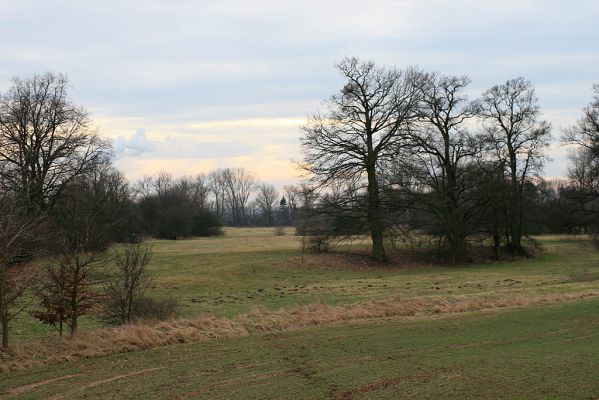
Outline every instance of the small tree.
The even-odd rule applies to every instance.
[[[91,309],[99,300],[99,295],[94,289],[95,280],[93,278],[96,266],[99,261],[99,255],[95,254],[75,252],[66,252],[55,258],[47,267],[45,283],[38,295],[40,302],[40,310],[30,313],[37,319],[56,328],[61,337],[66,324],[69,328],[71,337],[75,337],[78,327],[78,318],[83,315],[88,314]]]
[[[113,226],[104,217],[107,204],[103,202],[98,203],[93,194],[93,189],[88,180],[82,177],[72,183],[62,193],[60,199],[60,207],[55,208],[52,215],[54,232],[53,250],[56,255],[48,267],[51,271],[48,276],[48,287],[43,291],[48,295],[56,291],[61,292],[60,287],[64,287],[67,316],[71,337],[75,336],[78,328],[78,317],[88,313],[99,300],[99,293],[94,289],[98,282],[97,270],[102,264],[103,256],[110,242],[108,232]]]
[[[71,291],[70,279],[66,274],[66,269],[51,264],[46,267],[46,275],[45,284],[38,294],[40,303],[41,310],[31,312],[31,315],[43,323],[54,327],[58,332],[60,337],[63,337],[64,326],[68,325],[70,313],[70,303],[69,299]]]
[[[150,278],[147,268],[152,256],[152,249],[138,244],[127,245],[121,252],[116,255],[115,262],[117,273],[108,280],[105,285],[105,292],[107,299],[105,310],[105,318],[111,322],[122,324],[133,321],[136,302],[142,297],[150,282]]]

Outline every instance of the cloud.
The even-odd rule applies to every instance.
[[[89,2],[70,0],[43,2],[34,0],[0,1],[0,92],[9,88],[11,77],[48,71],[68,73],[74,101],[92,111],[92,117],[104,136],[113,140],[118,164],[129,177],[161,169],[190,171],[236,164],[256,168],[267,180],[293,180],[296,174],[288,160],[298,158],[300,129],[305,116],[320,109],[321,101],[339,90],[344,82],[332,66],[346,55],[356,55],[382,65],[415,66],[450,74],[468,74],[474,79],[470,89],[473,98],[492,85],[520,75],[535,82],[544,117],[552,122],[556,140],[562,128],[573,124],[590,98],[590,84],[596,81],[598,68],[599,2],[591,0],[571,2],[532,0],[378,0],[365,9],[361,0],[298,1],[284,0],[223,0],[216,2],[145,0]],[[547,164],[547,174],[565,175],[567,162],[558,146],[548,149],[555,161]]]
[[[117,158],[126,157],[138,157],[145,153],[153,152],[155,146],[146,137],[145,129],[140,128],[128,139],[122,136],[117,137],[113,142],[113,147]]]

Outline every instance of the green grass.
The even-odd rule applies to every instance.
[[[0,398],[242,398],[319,399],[324,398],[387,399],[410,398],[599,399],[599,298],[549,305],[445,315],[365,320],[282,332],[158,348],[0,374]],[[272,310],[316,302],[338,304],[398,297],[405,299],[435,296],[466,296],[490,298],[531,297],[556,293],[578,293],[599,289],[599,253],[580,238],[565,236],[539,237],[544,249],[533,259],[452,266],[424,265],[360,265],[360,258],[347,259],[342,256],[309,256],[302,265],[298,254],[298,238],[291,235],[276,237],[270,229],[228,229],[224,237],[175,241],[150,241],[155,253],[150,268],[153,275],[153,296],[176,298],[182,305],[182,316],[212,315],[234,317],[256,307]],[[24,313],[14,324],[13,339],[24,341],[41,338],[52,333]],[[89,317],[81,319],[83,330],[101,326],[99,320]],[[351,250],[364,249],[364,242],[356,241]]]
[[[187,345],[178,345],[18,372],[3,373],[0,382],[0,393],[6,398],[130,398],[289,399],[355,398],[360,399],[440,398],[547,399],[593,399],[599,397],[599,300],[595,299],[548,306],[428,318],[390,319],[367,321],[267,335],[261,335]]]
[[[152,242],[155,253],[151,268],[155,278],[155,291],[163,296],[173,296],[183,304],[185,316],[205,314],[231,317],[255,307],[274,309],[315,302],[334,304],[386,298],[399,295],[405,297],[453,294],[485,294],[503,292],[525,293],[530,292],[540,293],[576,291],[588,287],[597,287],[596,282],[584,278],[599,273],[599,255],[582,242],[569,238],[547,237],[542,241],[546,249],[539,258],[512,262],[447,267],[431,266],[427,268],[387,268],[363,269],[348,265],[340,269],[299,265],[297,238],[292,236],[275,237],[270,230],[229,230],[224,238],[171,242]],[[298,263],[287,262],[293,256]]]
[[[446,267],[438,266],[362,268],[358,265],[345,264],[340,267],[332,267],[326,264],[326,258],[319,264],[320,257],[312,257],[306,265],[300,264],[298,239],[289,232],[287,236],[274,236],[273,230],[268,228],[228,228],[222,237],[172,241],[148,241],[155,252],[149,269],[153,276],[152,295],[159,297],[173,297],[180,303],[182,316],[214,315],[232,317],[257,307],[272,310],[317,302],[335,304],[384,299],[397,296],[404,298],[423,296],[466,295],[478,296],[517,295],[531,296],[539,294],[573,292],[599,288],[599,254],[580,238],[565,236],[547,236],[539,238],[544,248],[537,258],[512,262],[503,262]],[[12,337],[16,340],[27,340],[56,334],[24,312],[13,323]],[[103,325],[97,318],[85,317],[81,319],[81,329],[90,329]],[[352,246],[359,249],[365,246],[359,241]]]

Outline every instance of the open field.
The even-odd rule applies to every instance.
[[[290,234],[278,237],[269,228],[229,228],[224,237],[174,241],[149,241],[155,250],[150,269],[153,275],[153,294],[162,297],[172,297],[180,301],[182,317],[210,316],[233,317],[258,307],[273,310],[318,302],[333,305],[361,301],[382,300],[394,297],[409,298],[423,296],[450,296],[463,295],[487,297],[516,295],[529,296],[552,293],[568,293],[599,288],[599,254],[579,238],[552,236],[542,238],[543,252],[537,258],[512,262],[491,263],[449,267],[416,265],[409,262],[393,267],[368,264],[362,255],[337,256],[307,256],[303,265],[298,250],[298,238]],[[27,340],[56,334],[51,329],[34,320],[26,314],[22,314],[14,323],[12,335],[15,340]],[[85,316],[80,324],[83,329],[101,326],[100,321]],[[363,249],[364,245],[359,242],[352,244],[353,251]]]
[[[599,398],[599,261],[599,254],[580,238],[564,236],[540,237],[544,249],[533,259],[446,267],[405,261],[388,266],[371,263],[361,254],[365,244],[356,241],[348,254],[307,255],[302,265],[298,252],[298,239],[291,235],[276,237],[270,229],[228,229],[225,237],[175,241],[153,241],[154,255],[151,265],[154,295],[175,298],[182,304],[183,330],[175,330],[175,324],[154,325],[152,335],[161,335],[157,341],[141,328],[134,340],[126,330],[103,333],[108,339],[96,347],[109,346],[122,335],[121,347],[86,354],[86,345],[76,345],[66,363],[0,374],[0,397],[39,398],[115,397],[134,398],[464,398]],[[16,343],[36,341],[52,333],[25,315],[15,323]],[[86,337],[85,329],[100,328],[102,323],[87,317],[82,336]],[[124,351],[129,353],[87,358],[83,357]]]
[[[596,399],[599,394],[599,299],[497,312],[479,312],[459,315],[401,319],[382,319],[298,330],[292,332],[218,340],[203,343],[175,345],[144,351],[73,362],[50,368],[46,367],[1,374],[0,392],[4,398],[40,399],[83,398],[162,398],[177,399],[200,398],[220,399],[239,398],[319,399],[432,398],[573,399]]]

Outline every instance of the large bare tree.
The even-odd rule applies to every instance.
[[[26,79],[14,78],[8,91],[0,95],[0,176],[4,182],[23,193],[29,210],[48,209],[70,181],[94,168],[96,164],[107,157],[110,149],[109,144],[91,130],[89,115],[85,110],[72,102],[68,94],[68,81],[65,76],[48,73],[41,75],[34,75]]]
[[[598,211],[599,187],[599,83],[593,86],[593,100],[583,109],[583,114],[574,126],[566,130],[562,138],[563,142],[576,146],[571,155],[572,164],[569,169],[569,177],[575,189],[572,195],[578,206],[577,212],[586,229],[594,236],[596,243],[599,243],[599,215]]]
[[[355,58],[346,58],[336,66],[346,82],[340,92],[327,99],[325,110],[311,117],[303,128],[304,134],[300,141],[304,157],[300,166],[308,173],[313,184],[321,188],[331,187],[337,181],[349,181],[358,179],[364,183],[360,189],[365,189],[367,198],[365,210],[372,243],[372,257],[381,261],[386,259],[383,236],[387,222],[381,201],[381,186],[379,180],[381,164],[386,160],[397,156],[398,148],[403,147],[407,130],[417,115],[419,75],[416,71],[391,69],[376,67],[373,62],[365,62]]]
[[[503,167],[509,190],[505,207],[507,234],[507,246],[513,253],[524,254],[524,249],[521,242],[525,220],[525,188],[531,178],[540,172],[545,158],[543,151],[549,144],[551,137],[551,127],[549,123],[540,119],[540,111],[537,98],[532,83],[520,77],[495,86],[484,92],[478,104],[481,117],[482,117],[487,141],[493,156],[494,162]]]
[[[468,199],[468,184],[465,173],[466,164],[480,151],[476,141],[467,129],[467,121],[475,116],[474,107],[464,92],[471,80],[465,76],[448,76],[432,73],[425,76],[421,88],[422,92],[418,128],[411,131],[411,144],[412,164],[401,167],[416,171],[411,174],[420,193],[427,196],[418,196],[421,200],[415,206],[430,215],[434,231],[439,234],[446,244],[444,248],[448,251],[450,258],[455,261],[463,259],[465,255],[465,239],[468,234],[468,223],[475,213]]]
[[[577,122],[574,127],[569,128],[564,133],[563,141],[567,143],[574,144],[586,149],[599,158],[599,84],[594,84],[593,89],[594,95],[591,101],[583,110],[583,115]]]

